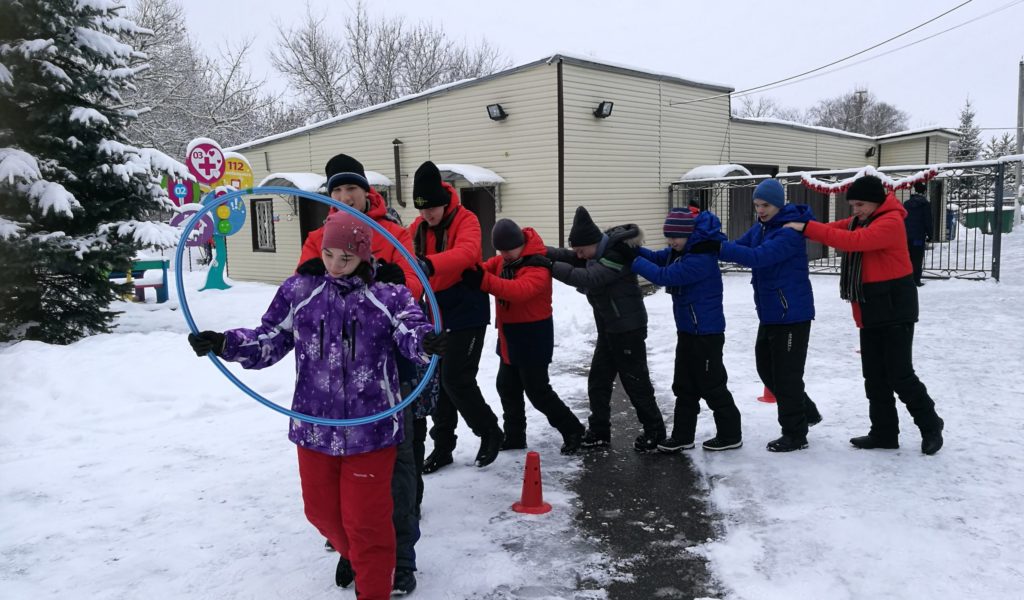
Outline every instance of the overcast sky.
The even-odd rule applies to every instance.
[[[740,90],[804,72],[874,45],[959,5],[963,0],[892,0],[743,2],[739,1],[603,0],[370,0],[367,4],[371,15],[401,16],[411,22],[426,20],[443,27],[450,36],[473,45],[484,37],[519,65],[560,51],[704,81],[722,83]],[[920,29],[848,62],[852,62],[922,39],[1005,6],[1009,8],[902,50],[803,82],[765,92],[785,105],[807,108],[818,99],[835,96],[862,86],[910,114],[910,127],[939,126],[956,127],[964,100],[969,97],[976,110],[978,125],[987,128],[1013,128],[1016,124],[1019,61],[1024,57],[1024,0],[976,0]],[[276,91],[285,87],[266,57],[276,38],[275,24],[294,25],[302,21],[301,1],[249,0],[244,2],[181,0],[196,38],[209,49],[250,36],[256,39],[250,67]],[[340,30],[355,1],[310,0],[314,13],[326,12]],[[982,131],[984,139],[1000,131]]]

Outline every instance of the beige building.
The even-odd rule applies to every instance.
[[[564,245],[576,206],[586,205],[597,223],[604,227],[626,222],[636,222],[648,232],[648,243],[658,245],[671,184],[698,165],[739,164],[756,173],[944,162],[953,133],[939,128],[877,138],[765,119],[741,119],[730,116],[730,87],[559,54],[484,77],[451,84],[228,149],[245,154],[254,169],[256,179],[315,191],[322,184],[324,164],[339,151],[355,156],[375,178],[373,182],[409,225],[416,215],[412,205],[412,175],[423,160],[438,162],[445,177],[459,189],[462,202],[480,217],[487,255],[490,227],[500,217],[536,228],[549,245]],[[228,273],[235,279],[278,283],[294,270],[305,234],[321,225],[327,207],[315,201],[283,197],[250,197],[248,218],[243,230],[228,238]]]

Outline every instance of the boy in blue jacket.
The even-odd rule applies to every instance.
[[[808,259],[804,237],[794,230],[782,226],[789,222],[806,222],[814,218],[807,205],[785,204],[783,185],[777,180],[768,178],[757,186],[753,195],[754,208],[759,220],[742,237],[733,242],[710,240],[696,244],[691,249],[692,253],[715,252],[721,260],[752,268],[751,283],[754,289],[754,300],[760,323],[755,344],[755,357],[758,374],[765,386],[776,396],[779,422],[783,436],[768,443],[767,450],[774,452],[787,452],[806,448],[808,426],[817,424],[822,418],[816,406],[806,393],[803,378],[806,360],[811,322],[815,315],[812,288],[809,278]]]
[[[723,283],[717,259],[709,254],[694,254],[688,251],[692,245],[706,240],[725,241],[719,219],[711,212],[695,212],[688,208],[673,208],[666,219],[663,232],[671,247],[657,252],[641,247],[631,267],[634,272],[655,284],[664,286],[672,296],[677,335],[673,391],[676,397],[673,434],[658,445],[658,450],[668,453],[693,448],[701,397],[705,399],[714,416],[718,434],[702,444],[704,450],[717,451],[742,447],[741,416],[727,385],[728,376],[723,360],[725,321],[723,307]]]

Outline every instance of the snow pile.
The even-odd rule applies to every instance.
[[[476,165],[464,164],[448,164],[436,164],[438,170],[444,172],[446,171],[457,174],[473,185],[498,184],[506,182],[500,175],[488,169]]]
[[[327,181],[326,176],[311,173],[283,172],[270,174],[258,183],[256,187],[272,186],[293,187],[304,191],[317,193],[323,191]],[[390,187],[394,184],[388,177],[376,171],[366,170],[365,175],[369,184],[376,188]]]
[[[260,181],[256,187],[276,186],[281,187],[292,187],[309,192],[319,192],[326,184],[326,177],[312,173],[272,173]]]
[[[679,178],[679,181],[687,181],[707,179],[714,179],[732,176],[752,176],[751,172],[742,165],[734,164],[724,164],[720,165],[704,165],[696,167],[688,171]]]

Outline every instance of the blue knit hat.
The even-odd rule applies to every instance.
[[[770,178],[763,181],[756,186],[753,196],[753,200],[761,200],[780,208],[784,207],[785,203],[785,196],[782,184],[774,178]]]
[[[666,238],[687,238],[693,233],[695,226],[695,219],[696,215],[687,207],[671,208],[666,218],[663,231]]]

